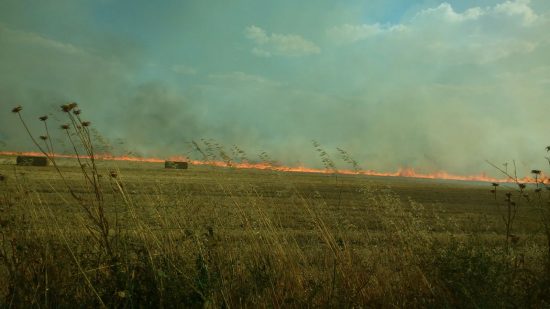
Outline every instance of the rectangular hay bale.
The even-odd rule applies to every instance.
[[[165,168],[168,169],[187,169],[188,167],[188,162],[170,161],[165,161]]]
[[[48,166],[49,164],[47,157],[43,156],[17,156],[16,160],[16,164],[22,166]]]

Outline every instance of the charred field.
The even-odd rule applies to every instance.
[[[15,157],[1,157],[0,172],[5,177],[0,184],[2,236],[0,294],[2,303],[15,305],[69,306],[76,300],[87,306],[99,305],[129,307],[148,305],[202,307],[296,307],[313,306],[346,307],[397,306],[402,307],[451,306],[548,306],[548,255],[541,209],[534,200],[549,193],[528,188],[521,192],[532,200],[520,202],[515,184],[500,184],[493,193],[491,183],[406,178],[284,172],[191,165],[188,170],[166,170],[161,163],[97,161],[94,174],[95,186],[75,159],[57,159],[58,174],[54,167],[15,166]],[[506,228],[506,192],[513,192],[518,204],[510,229]]]

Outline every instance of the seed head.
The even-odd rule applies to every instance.
[[[67,124],[63,124],[62,126],[61,124],[61,129],[66,130],[68,130],[70,126]]]
[[[47,135],[44,135],[40,136],[40,139],[45,141],[46,139],[47,141],[48,137]]]
[[[91,122],[89,121],[84,121],[83,123],[82,121],[82,126],[85,127],[87,127],[91,125]]]
[[[550,146],[547,146],[546,149],[547,152],[550,152]]]
[[[541,171],[539,170],[531,170],[531,173],[536,175],[540,175],[541,173]]]
[[[81,110],[79,109],[75,109],[73,112],[74,115],[80,115],[81,114]]]
[[[540,188],[536,188],[534,191],[534,192],[539,193],[540,193],[542,189]]]
[[[12,113],[18,113],[23,109],[20,105],[18,106],[17,106],[12,109]]]
[[[499,183],[492,183],[492,186],[497,187],[499,186]]]
[[[526,188],[526,185],[522,183],[521,183],[519,184],[518,185],[521,190],[522,190]]]
[[[2,174],[0,174],[0,182],[2,182],[6,180],[6,176],[5,176]]]
[[[116,171],[112,170],[110,172],[110,177],[114,178],[118,178],[116,177],[118,176]]]
[[[46,115],[39,117],[39,120],[44,121],[46,121],[48,118],[48,116]]]
[[[513,193],[508,192],[504,195],[508,198],[511,198],[512,194]]]
[[[78,106],[76,102],[71,102],[73,103],[65,104],[61,105],[61,107],[62,111],[67,113],[74,109]]]
[[[496,191],[497,190],[493,189],[489,191],[493,194],[497,193],[496,192]]]

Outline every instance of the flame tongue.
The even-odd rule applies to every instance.
[[[463,176],[450,174],[444,171],[440,171],[435,173],[419,173],[411,168],[401,168],[395,172],[379,172],[371,170],[362,170],[358,171],[352,170],[338,170],[338,174],[353,175],[401,177],[449,180],[473,181],[488,182],[514,182],[510,179],[499,179],[488,176],[484,174],[468,176]],[[235,168],[248,169],[271,170],[286,172],[319,173],[329,174],[333,172],[325,169],[318,169],[303,167],[273,166],[266,163],[240,163],[232,162],[231,166]],[[140,162],[157,163],[163,163],[165,159],[151,157],[147,158],[132,156],[113,156],[109,154],[98,154],[93,157],[98,160],[115,161]],[[186,161],[194,165],[208,165],[213,166],[226,167],[228,163],[221,161],[208,161],[190,160],[185,157],[179,157],[175,156],[167,159],[173,161]],[[19,155],[36,156],[44,156],[39,152],[13,152],[6,151],[0,152],[0,156],[15,156]],[[523,183],[535,183],[535,179],[531,177],[525,177],[517,180]],[[76,159],[76,155],[54,154],[55,158],[65,158]],[[543,181],[549,181],[548,177],[541,174],[538,180],[539,183]],[[80,156],[80,158],[89,158],[86,156]]]

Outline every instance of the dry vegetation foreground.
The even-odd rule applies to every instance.
[[[77,304],[81,306],[138,307],[146,306],[183,307],[541,307],[550,306],[550,286],[549,247],[544,230],[544,210],[536,203],[518,201],[517,214],[511,223],[512,236],[506,237],[507,210],[505,191],[516,192],[514,187],[499,186],[495,195],[490,193],[491,184],[413,179],[292,173],[191,166],[189,170],[164,170],[161,163],[98,162],[95,187],[75,162],[68,160],[57,162],[63,178],[51,167],[17,167],[14,158],[2,157],[0,163],[0,219],[0,302],[6,306],[71,307]],[[534,200],[550,191],[534,192],[521,192]]]

